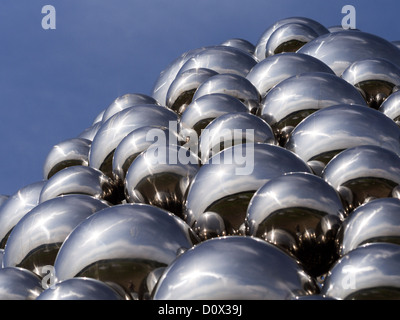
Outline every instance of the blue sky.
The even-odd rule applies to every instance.
[[[263,31],[279,19],[295,16],[302,16],[314,19],[326,26],[340,25],[343,15],[340,10],[348,3],[356,8],[357,28],[363,31],[376,34],[390,41],[400,40],[399,1],[391,0],[376,1],[368,0],[357,1],[287,0],[274,1],[248,0],[146,0],[67,0],[16,0],[0,2],[0,98],[1,108],[0,143],[1,147],[0,168],[0,194],[11,195],[24,186],[42,179],[44,161],[51,148],[61,141],[75,137],[92,123],[96,116],[116,98],[127,93],[140,93],[149,94],[160,72],[172,61],[186,51],[204,46],[219,44],[231,38],[242,38],[256,44]],[[44,16],[41,12],[43,5],[53,5],[56,10],[56,30],[44,30],[40,24]]]

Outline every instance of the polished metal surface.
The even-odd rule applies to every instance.
[[[389,118],[377,110],[361,105],[337,105],[318,110],[303,120],[292,132],[285,146],[289,150],[297,154],[305,161],[318,160],[324,162],[325,164],[341,151],[353,147],[363,145],[372,145],[379,146],[392,151],[400,155],[400,128]]]
[[[0,195],[0,208],[9,198],[9,196],[7,195]]]
[[[395,91],[397,92],[392,93],[381,105],[378,110],[390,118],[398,124],[399,124],[400,116],[400,91]]]
[[[277,136],[284,140],[282,136],[282,130],[286,127],[295,127],[310,114],[320,109],[339,104],[352,104],[367,105],[361,93],[353,86],[344,80],[332,74],[319,72],[313,72],[294,76],[282,81],[269,91],[261,103],[259,111],[259,115],[270,124]]]
[[[77,137],[78,138],[85,139],[90,141],[94,141],[93,140],[96,134],[100,127],[101,127],[102,123],[100,120],[99,122],[98,122],[83,130]]]
[[[40,194],[44,185],[46,184],[46,181],[40,181],[28,185],[20,189],[14,194],[9,197],[0,207],[0,247],[3,248],[5,247],[8,237],[10,233],[14,227],[22,217],[39,204]]]
[[[255,51],[255,45],[248,41],[249,40],[238,38],[233,38],[227,40],[220,44],[223,46],[228,46],[243,50],[244,51],[252,55],[254,55]]]
[[[234,145],[244,143],[266,143],[276,145],[277,143],[273,132],[270,126],[265,121],[254,115],[249,113],[229,113],[218,117],[205,127],[200,136],[199,149],[201,156],[201,163],[206,163],[210,157],[223,150]]]
[[[6,268],[0,268],[0,300],[35,300],[40,294],[43,290],[41,283],[41,279],[33,273],[23,268],[8,267]]]
[[[391,196],[393,188],[400,184],[400,156],[391,151],[378,146],[368,145],[363,145],[345,150],[340,153],[327,164],[323,172],[322,177],[337,190],[346,189],[350,192],[352,201],[349,205],[353,208],[356,208],[369,198],[382,198]]]
[[[67,167],[77,165],[88,166],[89,162],[88,155],[90,150],[91,142],[90,140],[79,138],[72,139],[66,140],[57,144],[51,149],[46,158],[44,164],[43,172],[43,176],[45,180],[50,178],[57,172]]]
[[[282,174],[290,172],[311,172],[310,168],[299,158],[294,154],[276,145],[247,143],[236,145],[226,149],[210,158],[209,162],[202,166],[195,177],[189,188],[184,212],[186,220],[191,227],[206,211],[211,211],[221,215],[230,234],[238,232],[245,219],[248,204],[254,193],[269,180]]]
[[[36,273],[39,276],[43,277],[46,273],[42,271],[43,266],[54,265],[55,258],[61,245],[73,229],[81,222],[97,211],[109,207],[106,203],[86,195],[69,195],[49,200],[40,204],[34,208],[21,219],[16,225],[11,232],[6,245],[4,254],[3,263],[3,267],[19,267],[24,268]]]
[[[328,274],[324,283],[321,293],[325,296],[343,300],[398,300],[400,297],[400,245],[388,243],[374,243],[361,246],[351,251],[337,261]]]
[[[73,167],[68,167],[58,172],[49,179],[46,182],[40,194],[39,203],[42,203],[46,201],[63,195],[74,194],[83,194],[93,196],[93,197],[107,201],[113,204],[117,204],[122,200],[119,193],[116,185],[114,181],[100,171],[91,167],[83,166],[71,166]]]
[[[297,261],[273,245],[257,238],[238,236],[225,237],[210,239],[186,251],[167,268],[158,283],[153,296],[153,300],[279,300],[290,299],[294,296],[317,293],[318,289],[313,280],[300,266]]]
[[[198,156],[184,147],[168,144],[150,146],[146,151],[141,154],[133,161],[126,174],[125,191],[127,201],[131,203],[144,203],[153,205],[167,210],[179,216],[182,216],[183,206],[186,192],[191,182],[198,171],[200,162]]]
[[[400,49],[400,41],[393,41],[392,43],[398,48]]]
[[[193,96],[200,85],[206,81],[210,77],[218,74],[217,72],[209,69],[201,68],[194,69],[190,69],[184,72],[178,74],[174,81],[171,84],[168,90],[166,100],[166,106],[170,108],[179,114],[182,114],[188,105],[192,102]]]
[[[35,300],[83,300],[87,301],[92,300],[105,300],[109,301],[114,300],[124,300],[124,298],[111,286],[101,281],[91,278],[75,277],[77,278],[68,279],[64,281],[57,283],[43,291]]]
[[[345,30],[345,31],[330,33],[323,35],[309,42],[296,52],[309,55],[320,60],[326,64],[339,76],[353,63],[357,61],[374,58],[381,58],[386,59],[400,67],[400,50],[392,43],[378,36],[360,31],[354,30]]]
[[[309,27],[315,31],[319,35],[330,33],[328,29],[320,23],[312,19],[304,17],[291,17],[283,19],[277,21],[268,27],[263,33],[257,43],[255,53],[256,57],[261,61],[267,57],[266,45],[272,33],[282,26],[291,23],[300,23]]]
[[[277,246],[286,247],[287,237],[283,238],[283,245],[279,245],[279,239],[276,234],[278,230],[282,230],[296,240],[296,244],[289,246],[288,251],[298,258],[311,275],[318,275],[323,274],[336,257],[334,242],[336,234],[343,218],[345,210],[341,198],[337,191],[321,178],[308,173],[288,173],[272,179],[258,189],[250,201],[245,221],[247,234],[269,240],[269,233],[273,234],[271,238]],[[313,231],[315,235],[311,242],[304,242],[305,234]],[[337,222],[331,224],[325,222]]]
[[[176,257],[178,251],[182,248],[190,248],[197,243],[198,239],[188,225],[179,218],[169,212],[153,206],[141,204],[123,204],[101,210],[81,223],[72,231],[59,250],[55,263],[55,275],[58,282],[75,277],[90,277],[106,282],[112,282],[119,285],[129,292],[141,295],[140,290],[142,283],[150,272],[158,268],[168,266]]]
[[[262,98],[267,94],[269,90],[282,81],[293,76],[308,72],[323,72],[331,74],[334,74],[332,70],[325,64],[321,61],[309,55],[289,52],[271,56],[263,60],[253,67],[246,77],[258,90]]]
[[[396,198],[383,198],[373,200],[360,206],[353,211],[346,219],[341,227],[338,237],[339,253],[342,256],[362,245],[367,243],[382,242],[388,242],[396,244],[400,244],[400,200]]]
[[[170,109],[162,106],[146,104],[147,105],[138,105],[122,110],[103,123],[93,140],[89,155],[89,165],[92,167],[100,170],[112,178],[112,159],[115,149],[125,136],[137,128],[145,126],[152,125],[168,127],[169,125],[169,121],[178,122],[178,115]]]

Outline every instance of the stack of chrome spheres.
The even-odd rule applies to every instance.
[[[58,144],[50,151],[44,164],[44,180],[21,188],[15,195],[1,197],[0,240],[2,255],[0,274],[0,299],[100,299],[153,300],[338,299],[400,299],[400,44],[357,30],[345,30],[340,27],[327,28],[312,19],[297,17],[279,20],[265,31],[256,45],[242,39],[230,39],[223,43],[185,52],[161,72],[151,94],[129,93],[117,98],[78,136]]]

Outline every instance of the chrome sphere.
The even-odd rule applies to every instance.
[[[239,38],[233,38],[227,40],[220,44],[223,46],[227,46],[232,47],[243,50],[244,51],[254,56],[255,51],[255,47],[254,44],[253,44],[247,40]]]
[[[256,143],[245,143],[228,148],[210,158],[209,162],[203,165],[196,175],[189,188],[185,205],[185,219],[191,227],[205,212],[211,211],[220,214],[230,234],[237,233],[244,222],[248,205],[251,198],[256,191],[269,180],[282,174],[290,172],[311,172],[310,168],[299,158],[294,154],[276,145]]]
[[[200,85],[194,94],[193,99],[196,100],[201,97],[209,94],[218,93],[230,95],[236,98],[245,104],[249,109],[249,111],[254,111],[254,112],[258,109],[261,98],[258,91],[249,80],[248,81],[245,77],[233,74],[219,74],[209,78]]]
[[[176,257],[178,251],[182,248],[191,248],[198,240],[193,231],[181,219],[166,211],[153,206],[141,204],[123,204],[104,209],[97,212],[82,222],[72,231],[59,250],[54,266],[57,282],[76,277],[88,277],[106,282],[115,283],[122,287],[133,296],[138,293],[141,298],[140,287],[150,272],[158,268],[168,266]]]
[[[289,251],[297,257],[303,264],[305,269],[312,275],[317,276],[326,272],[331,264],[336,258],[334,242],[338,229],[344,217],[344,208],[339,193],[320,177],[307,173],[289,173],[277,177],[270,180],[256,191],[249,204],[245,221],[247,229],[246,234],[268,239],[269,233],[273,233],[271,239],[279,245],[277,237],[277,230],[282,230],[290,234],[291,238],[296,239],[296,244],[289,247]],[[310,241],[304,241],[310,233],[316,234]]]
[[[201,243],[186,251],[167,268],[156,286],[153,297],[154,300],[199,300],[203,299],[212,300],[280,300],[289,299],[296,295],[317,293],[318,289],[313,280],[300,266],[297,261],[276,247],[262,240],[250,237],[238,236],[230,236],[211,239]]]
[[[50,178],[57,172],[67,167],[73,166],[77,165],[88,166],[89,163],[88,156],[90,150],[91,142],[90,140],[79,138],[75,138],[61,142],[54,146],[48,154],[45,161],[44,165],[43,174],[45,180]]]
[[[196,69],[190,69],[184,72],[178,74],[174,81],[171,84],[168,90],[166,99],[167,99],[166,105],[173,110],[179,114],[182,114],[188,105],[192,102],[193,96],[200,85],[206,81],[210,77],[219,74],[213,70],[202,68],[198,68]]]
[[[216,237],[225,236],[227,235],[227,231],[225,226],[225,222],[219,214],[214,212],[204,212],[195,223],[193,229],[202,241]]]
[[[155,145],[150,147],[133,161],[126,174],[125,191],[127,201],[131,203],[147,203],[167,210],[179,216],[182,216],[184,198],[187,190],[191,182],[199,169],[199,159],[197,155],[184,147],[173,145]]]
[[[347,218],[342,225],[338,235],[339,253],[342,256],[362,245],[375,242],[390,242],[396,244],[400,244],[400,217],[399,213],[400,209],[400,200],[396,198],[382,198],[373,200],[356,208]]]
[[[27,270],[22,268],[10,267],[0,268],[0,300],[35,300],[40,294],[43,290],[41,280],[38,276],[31,272]]]
[[[85,129],[77,136],[77,138],[84,139],[91,141],[93,141],[94,138],[102,124],[102,122],[100,121]]]
[[[381,105],[378,110],[380,111],[390,118],[398,124],[399,124],[400,116],[400,91],[395,91],[397,92],[392,93]]]
[[[0,248],[4,248],[10,233],[14,227],[19,221],[26,214],[35,207],[39,204],[40,195],[43,188],[47,181],[40,181],[26,186],[22,188],[8,198],[0,207]]]
[[[201,162],[204,163],[208,162],[209,158],[221,151],[234,145],[244,143],[260,143],[277,144],[274,134],[270,126],[265,121],[254,115],[249,113],[231,113],[222,115],[213,120],[203,131],[200,136],[200,146]]]
[[[378,146],[368,145],[363,145],[345,150],[340,153],[327,164],[321,176],[339,192],[343,189],[347,190],[351,195],[346,198],[350,200],[349,204],[350,208],[356,208],[370,198],[379,198],[390,197],[394,188],[400,184],[400,159],[399,155],[391,151]]]
[[[120,196],[119,191],[114,181],[100,171],[91,167],[81,166],[71,166],[73,167],[68,167],[58,172],[54,175],[46,182],[41,191],[39,200],[40,204],[46,201],[63,195],[74,194],[83,194],[93,196],[93,197],[107,201],[113,204],[117,204],[122,200]]]
[[[35,300],[108,300],[125,300],[124,297],[111,286],[101,281],[91,278],[75,277],[77,278],[68,279],[64,281],[57,283],[43,291]]]
[[[70,195],[49,200],[40,204],[34,208],[21,219],[13,229],[8,239],[5,249],[3,263],[3,267],[19,267],[24,268],[36,273],[39,276],[43,276],[42,267],[50,265],[54,265],[55,258],[61,245],[70,233],[78,224],[91,215],[96,212],[107,207],[107,204],[97,199],[84,195]]]
[[[268,56],[266,49],[266,45],[269,39],[274,32],[280,27],[289,23],[300,23],[309,27],[315,31],[319,35],[321,35],[329,33],[329,30],[324,26],[318,22],[312,19],[303,17],[292,17],[288,18],[282,19],[273,24],[264,31],[256,45],[255,55],[260,61],[264,59]]]
[[[168,127],[170,121],[177,122],[178,118],[177,114],[171,110],[162,106],[145,104],[147,105],[138,105],[122,110],[103,123],[93,140],[89,154],[89,166],[100,170],[112,178],[112,159],[115,149],[125,136],[137,128],[145,126],[152,125]]]
[[[273,55],[263,60],[253,67],[246,77],[257,89],[263,99],[269,90],[282,81],[293,76],[308,72],[323,72],[331,74],[334,74],[332,70],[325,64],[321,61],[309,55],[289,52]]]
[[[306,162],[313,160],[321,161],[325,164],[341,151],[353,147],[363,145],[376,145],[392,151],[400,155],[400,128],[390,119],[379,111],[373,109],[363,105],[347,105],[345,104],[328,107],[317,111],[307,117],[294,129],[284,147],[297,154]]]
[[[375,35],[355,30],[347,30],[339,32],[328,33],[317,38],[309,42],[296,52],[309,55],[321,60],[334,71],[336,75],[340,76],[351,64],[357,61],[374,58],[379,58],[386,59],[399,66],[400,66],[400,51],[395,45],[384,39]]]
[[[324,295],[338,299],[349,300],[385,300],[394,299],[396,300],[400,298],[400,245],[388,243],[373,243],[361,246],[353,250],[338,260],[329,272],[323,285],[321,292]]]

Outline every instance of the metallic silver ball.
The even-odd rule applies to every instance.
[[[380,242],[390,242],[398,245],[400,241],[400,215],[398,214],[400,210],[400,200],[395,198],[382,198],[373,200],[356,208],[346,219],[342,225],[338,235],[339,253],[342,256],[362,245],[369,243]]]
[[[275,246],[259,239],[241,236],[230,236],[211,239],[201,243],[188,250],[180,256],[167,268],[156,286],[153,297],[154,300],[197,300],[201,299],[214,300],[278,300],[291,299],[294,295],[318,293],[318,289],[313,280],[301,267],[297,261]]]
[[[57,172],[67,167],[73,166],[77,165],[88,166],[89,162],[88,155],[90,150],[91,142],[90,140],[79,138],[76,138],[63,141],[54,146],[48,154],[45,160],[43,174],[45,180],[50,178]]]
[[[224,221],[220,215],[214,212],[204,212],[195,223],[193,229],[202,241],[216,237],[225,236],[227,235],[229,231],[227,231]]]
[[[102,124],[102,122],[100,121],[83,130],[77,137],[77,138],[84,139],[91,141],[93,141],[94,138]]]
[[[400,128],[390,119],[380,112],[364,105],[336,105],[316,111],[303,120],[292,132],[285,146],[285,148],[295,153],[306,162],[316,160],[324,162],[325,164],[341,151],[353,147],[363,145],[374,145],[379,146],[394,152],[400,155]]]
[[[257,89],[263,99],[268,92],[268,91],[280,82],[293,76],[308,72],[323,72],[331,74],[334,74],[332,70],[323,62],[309,55],[290,52],[286,53],[283,53],[271,56],[263,60],[253,67],[246,77]]]
[[[397,92],[392,93],[380,106],[378,110],[390,118],[398,124],[399,124],[400,116],[400,91],[395,91]]]
[[[199,241],[194,232],[178,217],[164,210],[153,206],[141,204],[124,204],[110,207],[97,212],[82,222],[72,231],[59,250],[54,266],[57,282],[76,277],[85,277],[94,278],[105,282],[115,283],[122,287],[133,296],[139,293],[139,298],[143,295],[140,291],[142,284],[150,272],[158,268],[168,266],[175,258],[180,248],[190,248]]]
[[[0,300],[35,300],[40,294],[43,290],[41,283],[41,279],[33,273],[27,270],[22,268],[10,267],[0,268]]]
[[[250,42],[247,40],[239,38],[233,38],[227,40],[220,44],[223,46],[228,46],[243,50],[244,51],[254,56],[255,50],[255,45]]]
[[[311,41],[298,50],[298,53],[306,54],[314,57],[320,60],[330,67],[334,71],[336,75],[340,76],[348,66],[357,61],[374,58],[379,58],[386,59],[399,66],[400,66],[400,51],[395,45],[384,39],[375,35],[355,30],[346,30],[340,32],[328,33],[317,38]]]
[[[27,269],[42,277],[47,272],[43,272],[42,267],[50,265],[54,265],[55,258],[61,245],[73,229],[81,222],[97,211],[109,207],[106,203],[86,195],[69,195],[49,200],[38,205],[23,217],[16,225],[11,232],[5,247],[3,262],[3,267],[19,267]]]
[[[338,260],[329,272],[323,285],[321,292],[325,296],[343,300],[385,300],[394,299],[396,300],[400,298],[400,245],[389,243],[374,243],[361,246],[353,250]]]
[[[20,189],[14,194],[9,197],[0,207],[0,248],[4,248],[10,233],[14,227],[23,217],[27,213],[39,204],[40,195],[43,187],[46,183],[46,181],[40,181],[28,185]]]
[[[373,145],[363,145],[345,150],[340,153],[327,164],[323,172],[322,177],[334,188],[340,192],[341,187],[351,191],[351,197],[352,201],[349,205],[349,209],[355,208],[362,204],[370,197],[379,198],[391,197],[393,188],[400,184],[400,159],[399,155],[389,150]]]
[[[101,281],[91,278],[75,277],[77,278],[68,279],[61,282],[57,283],[43,291],[35,300],[106,300],[125,300],[124,297],[111,286]]]

